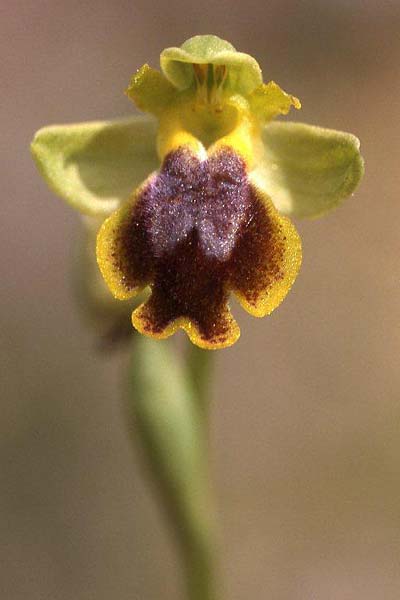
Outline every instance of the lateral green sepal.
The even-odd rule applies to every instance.
[[[84,214],[96,216],[110,214],[118,208],[122,201],[127,200],[136,187],[154,170],[158,169],[159,161],[156,151],[156,123],[151,117],[135,117],[125,119],[82,123],[67,125],[55,125],[42,128],[36,133],[31,146],[31,151],[38,168],[49,187],[75,209]]]
[[[360,143],[357,137],[349,133],[299,123],[281,122],[273,122],[264,127],[262,134],[264,156],[259,158],[259,165],[252,176],[257,185],[271,197],[277,209],[283,214],[298,217],[318,217],[335,208],[354,192],[362,177],[364,170],[364,162],[360,152]]]

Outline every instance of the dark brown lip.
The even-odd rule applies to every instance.
[[[146,285],[151,285],[152,293],[143,314],[146,320],[145,329],[150,334],[158,335],[172,322],[182,317],[192,322],[198,329],[202,338],[209,343],[217,339],[219,344],[229,338],[232,321],[226,305],[231,288],[238,291],[250,302],[255,301],[260,290],[264,290],[270,279],[275,281],[280,277],[279,266],[283,249],[274,243],[273,229],[265,207],[248,179],[244,162],[231,148],[226,146],[203,162],[187,148],[181,148],[166,156],[159,174],[148,182],[130,209],[116,236],[113,257],[114,265],[123,275],[123,280],[127,290]]]

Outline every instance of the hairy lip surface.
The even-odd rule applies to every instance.
[[[200,249],[207,258],[226,262],[234,249],[241,225],[246,218],[251,201],[250,187],[247,180],[245,166],[242,160],[232,151],[221,152],[202,162],[188,151],[182,150],[171,154],[164,161],[160,174],[146,188],[139,201],[151,245],[155,256],[170,254],[195,231]]]
[[[175,322],[184,321],[189,327],[194,327],[204,344],[221,347],[238,339],[239,329],[230,313],[227,303],[230,291],[236,292],[250,305],[256,305],[261,294],[282,277],[281,266],[284,253],[284,239],[279,222],[271,216],[270,211],[248,179],[245,162],[229,147],[220,150],[203,162],[186,148],[181,148],[166,157],[159,173],[149,180],[112,230],[112,268],[127,291],[150,285],[152,292],[150,299],[137,311],[135,324],[142,332],[159,336]]]

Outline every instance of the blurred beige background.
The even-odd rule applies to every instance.
[[[5,600],[169,600],[180,598],[180,582],[173,545],[129,443],[121,407],[119,376],[124,354],[98,355],[94,333],[82,320],[71,292],[71,246],[77,245],[78,217],[49,191],[36,172],[27,148],[34,130],[45,124],[129,115],[133,110],[123,91],[134,70],[146,61],[157,67],[159,51],[198,33],[215,33],[259,59],[265,75],[302,99],[303,109],[295,119],[353,132],[360,137],[367,168],[363,185],[343,208],[321,221],[298,223],[304,243],[304,264],[296,285],[281,307],[269,318],[256,321],[235,308],[243,332],[239,344],[217,355],[217,378],[212,419],[212,445],[215,478],[221,515],[226,598],[230,600],[397,600],[400,596],[400,347],[399,178],[400,124],[399,113],[400,3],[381,0],[291,0],[195,1],[30,0],[3,4],[1,11],[1,179],[2,185],[1,282],[0,561],[0,597]]]

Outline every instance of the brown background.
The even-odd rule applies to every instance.
[[[368,171],[356,196],[327,219],[298,223],[304,243],[304,263],[296,285],[281,307],[269,318],[256,321],[235,307],[243,332],[238,345],[217,355],[217,381],[212,418],[212,453],[223,531],[223,557],[227,599],[320,600],[397,600],[400,596],[400,545],[399,200],[400,4],[382,0],[228,1],[91,1],[32,0],[3,3],[1,10],[1,254],[1,290],[0,551],[0,597],[5,600],[150,600],[178,598],[180,589],[174,549],[151,493],[145,484],[127,436],[119,396],[121,353],[110,358],[94,353],[94,332],[82,322],[71,291],[71,246],[76,245],[79,217],[49,192],[37,174],[27,150],[32,133],[43,124],[113,117],[133,112],[123,92],[133,71],[146,61],[157,67],[159,50],[199,33],[216,33],[259,59],[265,75],[302,99],[303,109],[298,120],[351,131],[360,137]]]

